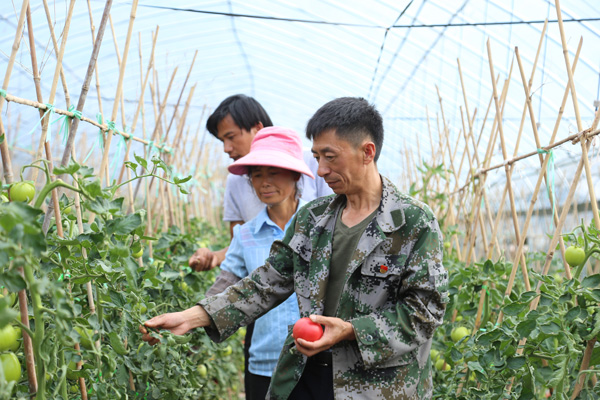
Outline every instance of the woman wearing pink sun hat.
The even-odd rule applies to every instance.
[[[314,179],[312,172],[304,161],[301,140],[297,133],[291,129],[273,126],[261,129],[252,141],[250,152],[228,167],[230,173],[238,175],[247,175],[257,196],[266,206],[256,217],[242,225],[234,226],[233,238],[221,267],[221,273],[213,286],[206,294],[207,297],[219,293],[246,276],[262,265],[268,256],[271,244],[282,237],[296,211],[306,203],[298,194],[297,183],[302,173]],[[246,400],[265,399],[270,381],[290,326],[300,318],[295,293],[281,304],[256,321],[250,345],[248,370],[251,381],[245,385],[247,389]]]
[[[314,176],[304,161],[301,140],[297,133],[291,129],[275,126],[260,129],[252,141],[250,153],[231,164],[228,169],[232,174],[241,175],[248,174],[248,167],[261,166],[276,167],[302,173],[314,179]]]

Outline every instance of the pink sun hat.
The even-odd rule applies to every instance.
[[[251,144],[250,152],[233,163],[228,168],[229,172],[236,175],[243,175],[248,173],[248,167],[253,166],[271,166],[298,172],[306,175],[314,179],[314,176],[304,161],[301,141],[299,135],[293,130],[286,128],[274,126],[264,128],[258,131]]]

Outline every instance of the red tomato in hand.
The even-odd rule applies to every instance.
[[[295,324],[293,328],[292,336],[296,339],[300,338],[312,342],[317,340],[321,338],[323,334],[323,330],[321,325],[312,321],[309,317],[305,317],[298,320]]]

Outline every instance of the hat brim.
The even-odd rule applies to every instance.
[[[229,172],[236,175],[243,175],[248,173],[248,167],[253,166],[267,166],[285,169],[301,173],[315,179],[314,175],[304,161],[298,159],[287,153],[273,150],[256,150],[241,158],[236,161],[228,167]]]

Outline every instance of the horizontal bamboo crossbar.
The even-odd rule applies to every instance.
[[[153,147],[163,152],[171,153],[172,149],[165,144],[155,144],[150,141],[136,137],[126,132],[115,129],[112,132],[122,136],[128,140],[132,140],[148,145],[152,144]],[[4,97],[7,102],[13,102],[19,104],[33,107],[42,110],[48,110],[48,105],[34,101],[18,97],[17,97],[8,93]],[[83,116],[79,119],[97,127],[104,132],[112,131],[107,124],[101,124],[94,120]],[[53,108],[54,113],[67,116],[72,118],[75,117],[75,113],[70,111],[57,108]]]
[[[541,147],[539,150],[548,151],[564,144],[570,141],[574,144],[577,144],[580,140],[593,137],[600,134],[600,129],[597,129],[591,132],[589,128],[580,132],[574,134],[549,146]],[[522,160],[539,154],[538,150],[507,160],[502,163],[486,168],[477,170],[473,177],[474,178],[485,174],[490,171],[510,165]],[[472,183],[468,182],[457,190],[448,194],[453,195],[462,192]]]

